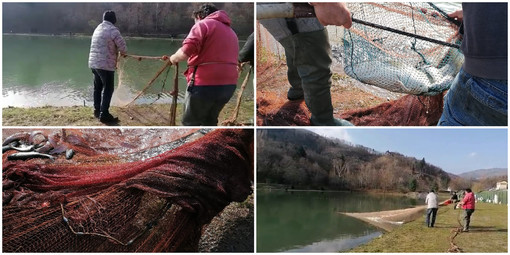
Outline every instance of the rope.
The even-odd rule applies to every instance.
[[[110,240],[113,242],[123,246],[128,246],[130,245],[139,238],[152,228],[152,227],[158,223],[158,222],[170,208],[172,204],[167,201],[164,205],[161,211],[157,216],[156,219],[146,224],[145,229],[141,230],[136,236],[127,242],[123,242],[118,239],[113,237],[104,231],[103,232],[104,234],[99,233],[91,232],[76,231],[71,225],[68,217],[67,219],[66,215],[63,203],[60,204],[61,209],[62,219],[67,226],[73,234],[83,236],[87,235],[90,236],[96,236],[105,238]]]
[[[231,118],[222,122],[222,125],[227,126],[233,126],[236,122],[240,108],[241,101],[242,97],[242,95],[249,80],[252,70],[252,66],[250,66],[243,82],[240,90],[238,94],[236,105],[234,112]]]
[[[450,241],[450,248],[446,251],[449,253],[456,253],[463,252],[463,251],[454,241],[455,238],[462,232],[463,228],[463,227],[460,221],[460,216],[462,212],[462,209],[460,209],[458,214],[457,221],[459,225],[459,227],[453,228],[450,232],[451,235],[448,238],[449,243]],[[456,206],[456,204],[453,205]]]
[[[145,56],[137,55],[127,54],[123,54],[122,57],[127,57],[134,58],[140,61],[144,59],[150,59],[157,60],[161,60],[161,57],[157,56]]]

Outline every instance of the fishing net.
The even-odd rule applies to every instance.
[[[167,65],[166,61],[161,60],[161,57],[142,56],[134,55],[126,55],[118,58],[118,64],[117,68],[118,78],[118,86],[114,92],[112,99],[112,104],[118,106],[124,107],[131,104],[171,103],[173,99],[175,66]],[[183,99],[185,90],[179,93],[179,99]],[[180,82],[186,85],[186,82]]]
[[[449,89],[454,78],[460,69],[463,61],[463,56],[459,49],[461,41],[458,35],[458,26],[451,21],[447,19],[447,15],[433,4],[416,2],[408,3],[394,2],[390,3],[349,3],[348,7],[353,16],[353,25],[349,30],[345,30],[343,37],[343,49],[333,47],[333,51],[343,51],[342,57],[345,73],[361,82],[379,87],[395,92],[418,95],[435,95]]]
[[[176,118],[182,116],[177,114],[177,104],[184,101],[187,86],[187,82],[184,76],[179,71],[179,67],[167,61],[163,61],[160,56],[149,56],[129,55],[119,56],[117,69],[118,77],[118,86],[115,90],[112,99],[112,105],[121,107],[120,111],[141,122],[147,125],[165,125],[176,126]],[[251,73],[251,66],[245,67],[243,66],[239,75],[239,88],[235,93],[236,95],[227,103],[225,111],[226,116],[222,116],[221,125],[227,126],[242,125],[252,125],[245,121],[246,116],[239,117],[239,113],[242,112],[246,115],[249,104],[245,102],[250,100],[251,95],[245,92]],[[165,104],[171,105],[165,108]],[[241,106],[243,99],[245,103]]]
[[[253,129],[226,129],[213,131],[200,138],[150,158],[125,163],[125,158],[118,157],[104,162],[100,154],[97,159],[77,164],[64,163],[60,160],[51,161],[39,159],[9,161],[3,154],[3,252],[135,252],[196,251],[203,226],[232,201],[244,201],[251,192],[251,182],[253,178]],[[93,144],[100,143],[96,141],[89,145],[98,150]],[[126,146],[125,151],[130,151],[130,146]]]
[[[131,118],[146,125],[166,125],[175,126],[177,114],[177,102],[183,100],[186,83],[185,81],[179,81],[178,66],[174,65],[167,61],[163,61],[159,56],[122,55],[118,59],[117,71],[118,75],[118,86],[114,91],[112,99],[112,105],[121,107],[118,109]],[[180,83],[185,88],[178,88]]]
[[[397,100],[384,103],[371,107],[363,109],[357,109],[349,110],[341,114],[340,117],[349,121],[357,126],[436,126],[442,114],[443,104],[443,94],[439,94],[434,96],[422,96],[406,95]]]

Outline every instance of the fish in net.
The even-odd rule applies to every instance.
[[[93,161],[82,164],[60,164],[56,162],[41,162],[41,159],[24,161],[10,161],[3,157],[3,252],[136,252],[196,251],[203,226],[232,201],[244,201],[252,191],[251,184],[253,177],[253,129],[227,129],[213,131],[201,138],[147,159],[129,162],[116,161],[104,162]]]
[[[345,73],[358,81],[386,89],[390,91],[416,95],[436,95],[448,89],[463,63],[463,56],[459,48],[461,41],[458,31],[459,27],[440,9],[432,3],[417,2],[407,3],[394,2],[390,3],[349,3],[348,7],[352,14],[353,20],[353,26],[349,29],[344,31],[341,50]],[[337,46],[336,50],[340,50]]]

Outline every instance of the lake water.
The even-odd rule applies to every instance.
[[[92,106],[93,99],[92,94],[93,90],[92,83],[93,76],[88,66],[88,57],[90,45],[90,37],[82,36],[67,37],[63,36],[37,36],[15,35],[3,35],[3,46],[2,107],[12,106],[21,107],[35,107],[47,105],[58,106],[83,105]],[[183,40],[158,39],[126,38],[129,54],[152,56],[172,55],[181,45]],[[138,70],[137,76],[150,77],[129,86],[133,87],[117,90],[118,79],[115,80],[116,91],[112,103],[115,104],[116,93],[124,92],[123,97],[132,99],[148,82],[156,73],[162,64],[162,62],[152,61],[156,63],[150,68]],[[157,95],[161,90],[161,85],[156,84],[136,103],[171,103],[171,97],[166,93]],[[186,88],[186,81],[182,73],[186,67],[185,63],[180,63],[179,90],[181,100]],[[244,93],[245,98],[253,100],[253,84],[251,79]],[[173,85],[173,70],[169,74],[165,87],[168,91]],[[244,78],[244,72],[239,79]],[[245,42],[240,42],[241,47]]]
[[[381,235],[382,231],[360,220],[337,213],[339,212],[366,212],[407,208],[414,207],[418,202],[414,199],[400,196],[342,192],[322,192],[306,191],[294,192],[257,190],[257,252],[335,252],[348,250],[367,242]]]

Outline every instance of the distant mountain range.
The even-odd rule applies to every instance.
[[[507,176],[508,174],[508,169],[506,168],[492,168],[488,169],[481,169],[470,171],[464,173],[458,174],[458,176],[467,179],[473,179],[475,180],[483,178],[492,177],[503,176]]]

